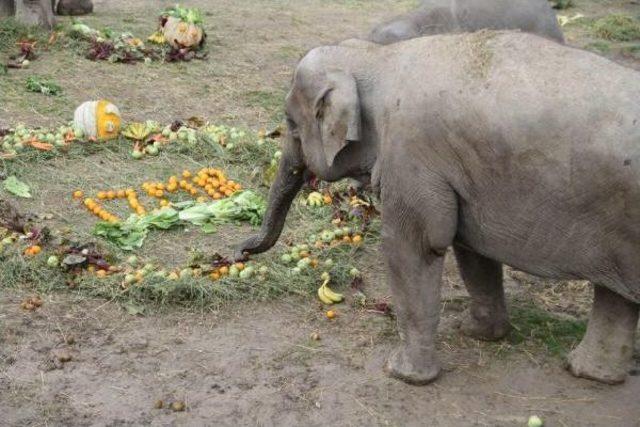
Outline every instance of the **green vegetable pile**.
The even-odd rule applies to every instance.
[[[166,9],[162,14],[161,17],[168,17],[170,16],[179,19],[184,22],[198,25],[202,25],[204,21],[200,10],[191,8],[184,8],[179,5]]]
[[[178,203],[174,205],[176,209],[170,208],[161,209],[143,216],[131,215],[126,221],[117,223],[101,222],[97,223],[93,230],[94,235],[102,237],[123,250],[131,251],[142,246],[150,229],[161,229],[165,230],[181,223],[189,223],[200,226],[207,233],[215,232],[217,226],[221,224],[247,222],[253,225],[259,225],[266,210],[266,203],[264,199],[250,190],[246,190],[235,194],[228,198],[208,203],[196,204],[192,202]]]
[[[263,198],[251,191],[247,191],[239,192],[228,198],[203,204],[199,204],[183,210],[179,214],[179,220],[202,226],[205,233],[215,232],[215,226],[226,223],[234,223],[247,222],[254,226],[260,224],[266,210],[266,204]]]
[[[45,80],[40,77],[36,76],[29,76],[26,81],[26,86],[27,90],[37,93],[41,93],[45,95],[54,96],[60,95],[62,93],[62,89],[59,85],[54,82]]]

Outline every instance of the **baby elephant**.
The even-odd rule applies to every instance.
[[[563,43],[563,35],[558,25],[556,16],[547,0],[425,0],[418,9],[376,26],[369,34],[368,40],[380,44],[389,44],[422,36],[449,33],[473,32],[483,29],[518,29],[522,31],[539,35]]]
[[[525,33],[484,31],[469,34],[423,37],[384,47],[373,44],[319,47],[309,52],[298,65],[286,101],[288,135],[260,233],[240,245],[238,253],[258,253],[270,248],[280,235],[289,207],[308,172],[326,181],[368,176],[379,191],[382,208],[382,250],[388,265],[389,282],[397,312],[401,345],[386,366],[391,375],[415,384],[427,384],[439,375],[435,338],[439,320],[441,279],[446,248],[453,247],[471,302],[468,318],[463,322],[463,331],[479,339],[496,340],[505,336],[510,327],[503,289],[502,263],[545,278],[591,281],[595,287],[595,298],[585,338],[568,357],[572,374],[609,383],[624,382],[631,361],[640,301],[640,74],[599,56]]]

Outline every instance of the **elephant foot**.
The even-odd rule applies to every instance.
[[[407,357],[404,349],[396,352],[387,362],[385,367],[385,371],[389,376],[403,381],[409,384],[416,385],[425,385],[430,383],[438,377],[440,372],[440,367],[438,363],[432,360],[430,363],[414,363]]]
[[[496,341],[502,339],[509,333],[511,326],[506,315],[482,316],[477,316],[473,314],[474,310],[468,310],[460,326],[460,330],[466,335],[480,340],[489,341]]]
[[[626,366],[614,363],[614,361],[605,357],[599,357],[593,353],[581,346],[579,346],[569,354],[567,358],[567,368],[574,376],[592,380],[612,385],[622,383],[626,380],[627,374]]]
[[[586,333],[580,344],[568,355],[568,368],[573,375],[610,384],[617,384],[625,381],[632,359],[635,335],[638,322],[640,306],[625,299],[621,296],[604,287],[594,285],[594,302]]]

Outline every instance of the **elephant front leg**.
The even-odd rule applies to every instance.
[[[437,358],[435,341],[440,313],[440,299],[441,277],[443,270],[444,256],[431,255],[425,258],[412,247],[405,251],[400,246],[396,246],[402,256],[393,256],[389,257],[390,277],[390,285],[392,292],[401,342],[400,346],[388,361],[385,370],[392,376],[409,383],[419,385],[426,384],[436,379],[440,371],[440,366]]]
[[[411,209],[409,204],[402,201],[388,202],[389,195],[383,204],[383,241],[382,248],[388,263],[390,284],[401,342],[398,349],[388,362],[385,369],[392,376],[413,384],[427,384],[439,376],[440,368],[437,358],[435,341],[440,313],[441,285],[446,248],[451,245],[455,232],[457,219],[455,197],[448,193],[439,199],[421,200],[417,198],[413,201],[419,208]]]
[[[633,353],[635,334],[638,322],[640,305],[631,302],[603,286],[594,285],[594,302],[586,333],[579,346],[568,355],[568,365],[570,372],[576,376],[595,380],[610,384],[620,383],[625,381]]]
[[[455,254],[462,279],[471,297],[471,306],[461,326],[462,332],[477,339],[488,340],[498,340],[506,336],[510,329],[503,286],[503,275],[502,264],[458,246],[454,246]]]

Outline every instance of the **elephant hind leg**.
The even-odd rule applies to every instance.
[[[478,254],[458,246],[453,246],[462,279],[471,297],[471,306],[461,326],[462,332],[475,338],[489,341],[498,340],[506,336],[511,328],[508,317],[503,286],[503,275],[502,264]]]
[[[625,382],[633,352],[635,334],[638,322],[640,305],[632,302],[604,287],[596,285],[594,289],[594,302],[586,333],[580,344],[568,355],[568,368],[573,375],[610,384]]]

